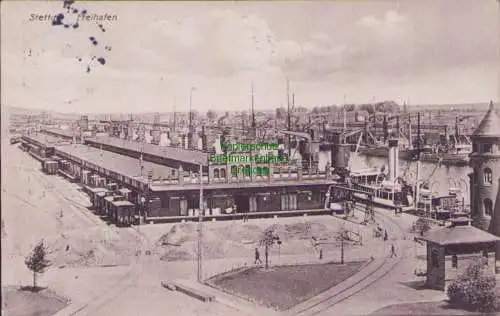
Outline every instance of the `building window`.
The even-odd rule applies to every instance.
[[[219,178],[219,169],[215,168],[214,171],[214,178]]]
[[[434,267],[439,267],[439,257],[438,250],[433,250],[431,254],[431,265]]]
[[[239,169],[236,165],[232,165],[231,168],[231,173],[232,177],[238,177]]]
[[[225,168],[221,168],[220,171],[220,177],[222,178],[226,178],[226,172]]]
[[[478,147],[477,143],[473,143],[472,151],[474,152],[478,152]]]
[[[483,168],[484,184],[485,185],[491,185],[492,183],[492,170],[489,168],[485,168],[484,170]]]
[[[482,145],[482,152],[485,153],[492,153],[492,144],[484,143]]]
[[[484,205],[484,209],[485,215],[489,216],[491,217],[493,213],[493,209],[492,200],[488,198],[487,198],[483,200]]]

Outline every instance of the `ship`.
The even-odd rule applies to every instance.
[[[386,144],[383,145],[365,146],[358,149],[359,154],[367,156],[387,158],[389,153],[389,149]],[[416,150],[409,148],[399,148],[399,158],[402,160],[412,160],[416,154]]]
[[[391,209],[397,209],[407,207],[413,205],[412,192],[412,187],[405,182],[399,175],[399,156],[398,139],[393,139],[388,142],[387,152],[388,162],[388,170],[375,168],[373,169],[359,170],[351,172],[350,177],[352,188],[360,193],[353,193],[355,199],[365,203],[371,198],[375,206]]]
[[[450,149],[444,152],[421,153],[419,157],[421,161],[426,162],[439,163],[444,165],[465,166],[469,165],[469,156],[472,152],[472,146],[468,144],[457,144]]]
[[[419,160],[423,162],[439,163],[444,165],[465,166],[469,164],[469,156],[472,151],[472,145],[467,136],[458,134],[458,117],[455,126],[456,132],[451,137],[453,141],[450,141],[449,136],[444,136],[444,144],[432,147],[427,145],[422,144],[422,141],[420,133],[420,113],[418,113],[418,131],[417,138],[413,147],[399,148],[399,159],[407,161]],[[387,144],[383,142],[378,142],[374,145],[369,145],[359,148],[359,153],[363,155],[375,157],[388,157],[389,151]]]

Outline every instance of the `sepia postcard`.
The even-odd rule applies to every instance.
[[[1,258],[2,316],[146,316],[177,315],[181,316],[472,315],[500,313],[500,0],[177,1],[6,1],[1,2]]]

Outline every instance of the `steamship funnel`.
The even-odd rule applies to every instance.
[[[389,181],[392,183],[396,182],[395,181],[399,176],[399,155],[398,140],[396,139],[391,139],[388,141],[389,153],[388,157],[389,177]]]

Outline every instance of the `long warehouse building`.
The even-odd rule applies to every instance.
[[[31,145],[30,152],[38,148],[38,156],[44,159],[55,160],[59,162],[60,173],[72,180],[79,182],[89,194],[94,207],[105,208],[108,213],[109,203],[117,203],[110,195],[125,195],[127,201],[133,205],[128,221],[134,222],[140,219],[148,221],[160,221],[167,218],[179,220],[199,215],[199,193],[202,186],[204,197],[204,215],[212,217],[247,214],[256,214],[264,212],[297,212],[302,213],[314,210],[324,211],[325,195],[329,187],[335,181],[329,173],[307,174],[291,166],[284,168],[279,167],[268,175],[256,176],[234,175],[224,172],[230,166],[213,165],[207,162],[203,172],[203,182],[200,186],[199,173],[189,170],[184,170],[182,163],[176,168],[135,158],[114,152],[81,144],[60,144],[60,137],[51,139],[38,137],[25,136],[22,143]],[[195,164],[203,161],[194,160],[187,163]],[[178,155],[174,159],[181,159]]]

